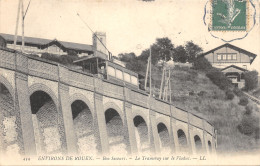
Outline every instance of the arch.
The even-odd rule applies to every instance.
[[[13,100],[14,100],[14,87],[12,87],[11,83],[4,77],[0,75],[0,83],[2,83],[4,85],[11,95]]]
[[[109,144],[110,154],[127,155],[127,152],[126,147],[127,149],[126,134],[127,134],[125,130],[124,131],[124,126],[122,118],[120,116],[119,112],[113,108],[107,108],[105,112],[106,127],[108,136],[108,140]]]
[[[29,93],[30,97],[35,91],[42,91],[48,94],[54,102],[57,107],[59,104],[57,96],[55,94],[50,88],[43,84],[37,83],[32,85],[29,87]]]
[[[211,141],[209,139],[208,141],[207,144],[208,142],[208,147],[209,153],[212,153],[212,148]]]
[[[9,90],[12,88],[10,87],[11,86],[7,87],[5,85],[9,86],[8,85],[8,81],[4,83],[0,82],[0,109],[1,107],[0,116],[0,147],[5,155],[20,155],[20,152],[22,148],[22,143],[20,139],[19,140],[20,135],[17,131],[19,123],[17,125],[17,121],[19,117],[18,115],[17,117],[17,112],[15,111],[14,102],[14,98]]]
[[[165,124],[161,122],[157,124],[157,128],[159,137],[161,150],[162,154],[170,154],[171,152],[170,138],[169,131]]]
[[[94,117],[94,110],[92,105],[89,99],[84,95],[79,93],[77,93],[73,94],[70,98],[70,106],[74,101],[79,100],[83,101],[88,107],[91,112],[93,119]]]
[[[180,151],[185,153],[188,152],[188,142],[187,137],[185,133],[182,129],[178,129],[177,131],[178,141]]]
[[[197,135],[195,135],[194,138],[195,146],[197,154],[198,153],[202,152],[202,143],[201,138]]]
[[[73,122],[74,129],[77,139],[77,145],[79,154],[85,154],[83,155],[91,154],[93,155],[97,153],[96,144],[96,140],[94,130],[93,120],[93,116],[91,111],[89,108],[89,107],[84,101],[80,100],[76,100],[71,103],[71,107]]]
[[[35,138],[37,154],[55,154],[62,153],[62,144],[60,130],[60,126],[59,121],[60,123],[58,112],[57,99],[54,95],[51,90],[43,85],[43,87],[39,87],[40,84],[36,84],[31,87],[29,91],[30,95],[30,99],[33,123]],[[55,102],[54,100],[56,100],[56,104]]]
[[[133,118],[133,122],[135,127],[135,131],[137,146],[139,152],[144,153],[149,153],[150,148],[149,141],[149,129],[147,124],[143,117],[139,115],[138,115]]]
[[[137,110],[132,110],[132,117],[141,116],[144,120],[146,123],[148,127],[149,125],[149,113],[147,109],[148,114],[145,114],[145,112],[139,109],[135,109]],[[149,130],[149,127],[148,128]]]
[[[113,102],[108,102],[104,104],[104,108],[103,106],[105,112],[110,109],[112,109],[116,111],[119,115],[122,120],[122,121],[124,125],[124,119],[123,112],[118,105]]]
[[[203,138],[203,133],[200,133],[204,131],[202,131],[200,132],[201,129],[196,128],[194,127],[191,132],[194,138],[196,135],[200,138]],[[204,143],[201,139],[202,147]]]
[[[163,123],[166,127],[169,132],[168,128],[169,130],[170,128],[170,123],[171,122],[167,121],[166,117],[162,117],[162,116],[158,118],[157,118],[156,122],[157,120],[157,126],[159,123]]]

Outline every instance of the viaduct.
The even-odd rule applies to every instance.
[[[146,92],[123,85],[98,78],[90,74],[74,70],[56,63],[29,56],[13,50],[1,47],[0,52],[0,106],[1,110],[0,115],[0,153],[5,154],[34,155],[46,154],[50,155],[83,154],[99,155],[106,154],[114,154],[118,153],[121,155],[144,154],[151,154],[160,155],[185,153],[192,154],[210,154],[216,152],[216,134],[212,125],[204,119],[186,111],[176,107],[171,104],[148,95]]]

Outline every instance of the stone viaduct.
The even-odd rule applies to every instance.
[[[189,112],[176,107],[171,104],[150,96],[146,92],[123,85],[98,78],[90,74],[74,70],[56,63],[33,57],[8,49],[0,48],[0,85],[1,89],[0,104],[0,153],[5,154],[16,153],[22,155],[32,155],[49,154],[62,155],[71,154],[98,155],[119,153],[119,155],[146,154],[151,154],[160,155],[185,153],[192,154],[208,154],[215,153],[216,149],[216,135],[213,126],[205,120]]]

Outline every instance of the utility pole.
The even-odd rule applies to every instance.
[[[22,46],[21,51],[24,52],[24,18],[25,20],[24,9],[23,0],[19,0],[17,14],[16,26],[15,30],[14,43],[14,49],[16,49],[17,38],[18,28],[19,27],[18,24],[19,26],[20,14],[22,18]],[[21,13],[20,12],[21,9]]]
[[[171,76],[171,71],[170,73],[171,68],[169,67],[167,67],[166,62],[166,54],[165,57],[165,61],[163,63],[163,69],[161,83],[160,88],[159,99],[161,99],[167,101],[168,101],[168,95],[170,96],[169,98],[169,102],[171,102],[171,82],[170,84]]]
[[[22,16],[22,52],[24,52],[24,20],[25,16],[24,13],[24,9],[23,0],[21,0]]]
[[[16,26],[15,30],[14,43],[14,49],[16,49],[17,36],[18,30],[18,26],[20,14],[21,0],[19,0],[18,8],[17,15]]]
[[[148,72],[149,74],[149,78],[150,76],[149,81],[149,93],[151,96],[152,92],[152,87],[151,82],[152,84],[151,76],[152,78],[151,71],[151,45],[150,47],[150,51],[148,60],[146,72],[145,81],[145,90],[147,90],[147,85],[148,77]]]
[[[151,71],[151,64],[152,66],[151,59],[152,58],[151,51],[151,45],[150,47],[150,87],[149,85],[150,89],[150,97],[152,94],[152,83],[151,76],[152,78]]]

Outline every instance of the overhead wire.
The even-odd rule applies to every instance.
[[[27,8],[23,17],[23,19],[24,19],[26,15],[30,5],[31,1],[32,0],[30,0],[27,6]]]
[[[96,34],[92,29],[87,23],[87,22],[83,20],[78,12],[77,11],[77,15],[80,19],[88,28],[93,34],[100,42],[108,52],[109,54],[109,58],[111,58],[112,54],[105,45]]]

